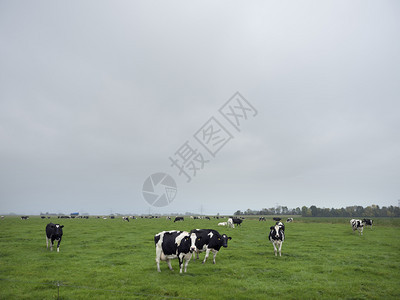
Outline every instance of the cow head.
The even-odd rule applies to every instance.
[[[226,248],[228,245],[227,246],[228,240],[230,240],[233,238],[226,236],[228,235],[224,234],[219,238],[218,239],[222,241],[222,246]]]
[[[272,236],[273,234],[278,240],[280,233],[280,232],[282,229],[282,227],[280,225],[276,224],[275,226],[271,226],[270,228]]]
[[[199,238],[201,237],[197,237],[196,233],[191,233],[189,237],[190,239],[190,252],[193,252],[197,250],[196,245],[196,241],[198,238],[201,239]]]
[[[63,229],[64,225],[56,224],[55,223],[54,231],[55,235],[58,235],[59,236],[63,234],[62,227]]]

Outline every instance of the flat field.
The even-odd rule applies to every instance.
[[[374,219],[374,228],[365,228],[363,236],[353,232],[347,218],[295,218],[293,223],[285,223],[286,239],[282,248],[282,256],[275,257],[272,244],[267,239],[269,227],[273,225],[272,217],[268,216],[266,223],[255,219],[245,219],[241,227],[232,229],[216,226],[221,220],[195,220],[185,217],[185,221],[174,223],[163,218],[124,221],[120,218],[114,219],[42,219],[33,216],[28,220],[21,220],[16,217],[7,217],[0,221],[0,299],[102,299],[326,299],[400,299],[400,219]],[[192,259],[189,264],[187,273],[180,274],[177,260],[171,261],[175,271],[171,272],[165,262],[161,263],[161,273],[156,272],[154,234],[164,230],[190,230],[196,228],[215,229],[232,237],[227,248],[222,248],[216,258],[216,265],[212,264],[212,254],[204,265]],[[45,225],[49,222],[64,224],[64,234],[59,253],[47,251],[45,240]],[[204,253],[200,253],[200,259],[204,258]]]

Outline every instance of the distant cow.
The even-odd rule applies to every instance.
[[[21,220],[25,220],[29,219],[29,216],[21,216]]]
[[[174,222],[180,221],[184,221],[184,217],[176,217],[174,220]]]
[[[362,221],[365,225],[366,226],[370,226],[372,229],[373,221],[372,219],[365,219],[365,217]]]
[[[190,233],[196,233],[196,252],[194,259],[196,259],[196,255],[197,253],[197,260],[199,257],[199,252],[206,251],[206,255],[202,263],[204,264],[209,256],[209,252],[212,251],[213,253],[213,264],[216,263],[215,259],[217,254],[221,247],[227,247],[228,240],[233,239],[225,234],[220,235],[218,231],[210,229],[194,229]]]
[[[50,248],[51,252],[53,250],[53,246],[54,240],[57,240],[58,241],[57,248],[57,252],[59,252],[59,248],[63,233],[63,232],[62,228],[65,226],[58,224],[49,223],[46,227],[46,245],[48,249],[48,243],[50,239]]]
[[[261,217],[260,216],[259,221],[266,221],[266,218],[265,217]]]
[[[279,256],[281,256],[281,252],[282,244],[284,241],[285,237],[284,230],[284,226],[281,222],[277,222],[275,226],[271,226],[270,228],[269,239],[272,243],[273,244],[275,256],[277,256],[277,251],[279,251]]]
[[[289,218],[288,217],[287,222],[293,222],[293,218]]]
[[[129,222],[129,218],[127,217],[122,217],[123,220]]]
[[[164,231],[155,235],[154,238],[156,250],[156,255],[157,271],[161,273],[160,266],[160,261],[166,261],[170,270],[173,270],[170,261],[172,259],[178,258],[179,262],[180,269],[180,273],[182,273],[183,261],[185,259],[184,272],[188,271],[187,270],[187,266],[192,256],[192,252],[196,250],[195,242],[196,240],[196,235],[185,231]]]
[[[351,225],[354,233],[355,230],[358,230],[361,236],[363,232],[364,222],[363,224],[362,220],[356,219],[351,219],[350,222]]]
[[[234,225],[235,223],[238,227],[240,225],[241,227],[241,223],[244,221],[242,219],[236,218],[232,218],[233,222]]]
[[[227,226],[228,223],[226,222],[222,222],[218,223],[218,226]]]
[[[281,221],[281,218],[279,217],[273,217],[273,220],[279,222],[277,221]]]
[[[229,218],[227,221],[228,227],[233,228],[234,228],[234,225],[233,218]]]

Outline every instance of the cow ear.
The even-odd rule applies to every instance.
[[[231,238],[233,237],[228,237],[229,240],[233,239]]]
[[[60,228],[63,228],[64,226],[65,225],[61,225]]]
[[[272,225],[270,228],[271,230],[275,228],[273,227]]]

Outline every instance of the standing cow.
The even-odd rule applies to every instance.
[[[174,220],[174,222],[180,221],[184,221],[184,217],[176,217]]]
[[[49,223],[46,227],[46,246],[48,249],[48,243],[50,239],[50,249],[52,252],[54,241],[57,240],[58,241],[57,248],[57,252],[59,252],[59,248],[63,233],[62,227],[63,229],[64,225]]]
[[[363,234],[363,230],[364,224],[362,220],[356,219],[351,219],[350,222],[351,225],[354,233],[355,230],[358,230],[361,236]]]
[[[225,234],[220,235],[218,231],[210,229],[194,229],[189,233],[195,233],[197,238],[196,239],[196,250],[194,259],[196,259],[196,253],[199,260],[199,252],[207,251],[205,257],[202,263],[205,264],[211,250],[213,253],[213,264],[216,263],[215,259],[217,254],[221,247],[227,248],[228,239],[229,240],[233,239]]]
[[[238,227],[240,225],[241,227],[241,223],[244,221],[242,219],[236,218],[229,218],[228,221],[228,226],[232,228],[234,228],[235,223]]]
[[[277,251],[279,251],[279,256],[281,256],[281,250],[283,241],[284,243],[285,236],[284,231],[284,227],[283,223],[279,222],[277,222],[275,226],[271,226],[270,228],[269,239],[272,243],[273,244],[275,256],[277,256]]]
[[[192,256],[192,252],[197,250],[195,244],[196,239],[196,235],[185,231],[177,231],[164,231],[159,233],[154,236],[155,245],[156,249],[156,255],[157,271],[161,273],[160,266],[160,261],[166,261],[170,270],[173,270],[170,261],[172,259],[178,258],[179,262],[180,269],[180,273],[182,273],[183,261],[185,259],[184,272],[188,271],[187,270],[187,266]]]
[[[365,225],[366,226],[370,226],[372,229],[373,221],[372,219],[365,219],[365,217],[362,221]]]

